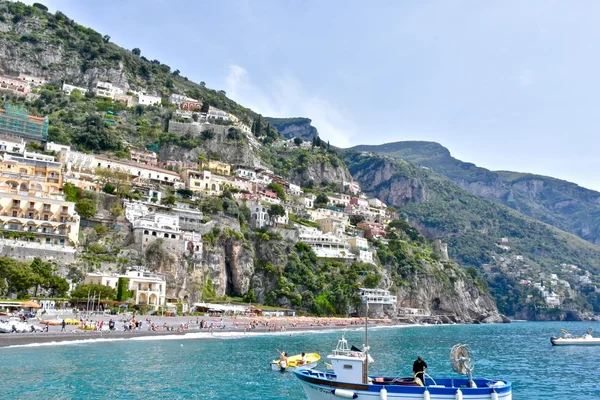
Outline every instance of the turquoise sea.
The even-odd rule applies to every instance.
[[[302,389],[292,374],[270,371],[269,362],[277,356],[275,348],[294,354],[304,351],[319,352],[324,358],[343,334],[352,345],[363,346],[364,330],[250,336],[232,334],[227,337],[214,337],[205,340],[164,337],[157,340],[120,340],[89,343],[15,347],[0,349],[2,364],[2,398],[15,399],[305,399]],[[371,353],[376,362],[370,367],[373,374],[410,376],[413,359],[420,355],[427,361],[432,376],[456,376],[450,368],[449,353],[453,344],[469,343],[475,359],[475,376],[513,381],[513,398],[526,400],[545,399],[600,399],[600,347],[552,347],[549,340],[550,336],[559,334],[561,327],[579,335],[592,326],[600,334],[600,323],[584,323],[525,322],[501,325],[414,326],[398,328],[376,328],[369,331]]]

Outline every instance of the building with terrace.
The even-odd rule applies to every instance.
[[[3,233],[4,238],[12,238],[43,245],[46,250],[55,250],[60,252],[63,247],[78,243],[79,225],[79,217],[75,210],[75,204],[64,200],[62,192],[63,183],[60,163],[34,160],[6,154],[0,158],[0,229]]]
[[[136,305],[145,306],[151,306],[155,308],[166,304],[166,277],[161,274],[152,273],[147,271],[142,267],[133,267],[122,274],[99,272],[88,273],[85,277],[84,284],[98,284],[116,289],[121,278],[127,280],[127,289],[133,293],[132,298]]]
[[[156,166],[158,163],[157,155],[155,152],[140,148],[130,147],[129,149],[130,157],[131,161],[142,164]]]
[[[315,228],[301,226],[299,229],[299,241],[309,245],[315,252],[317,257],[328,258],[349,259],[353,259],[356,257],[351,252],[348,243],[330,233],[323,233]]]

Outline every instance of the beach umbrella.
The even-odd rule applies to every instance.
[[[32,308],[39,308],[42,306],[37,303],[32,301],[27,301],[20,304],[21,307]]]

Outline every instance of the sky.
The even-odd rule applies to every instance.
[[[600,191],[600,134],[600,54],[596,46],[600,42],[599,1],[460,1],[248,0],[207,1],[203,0],[38,0],[54,11],[59,10],[79,23],[111,36],[111,41],[129,49],[139,47],[148,59],[157,59],[196,82],[204,81],[212,89],[225,90],[230,98],[268,117],[310,117],[322,138],[339,147],[410,140],[436,141],[447,147],[456,158],[494,170],[508,170],[537,173],[575,182],[585,187]]]

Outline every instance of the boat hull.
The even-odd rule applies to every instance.
[[[498,387],[483,387],[487,381],[491,384],[496,381],[474,379],[481,387],[473,388],[462,387],[467,383],[467,379],[436,379],[438,385],[425,386],[382,384],[373,383],[368,385],[348,383],[318,377],[318,372],[305,371],[295,372],[309,400],[339,400],[345,398],[363,400],[386,399],[423,400],[426,396],[425,392],[427,391],[431,400],[448,400],[458,398],[456,393],[460,390],[463,399],[482,400],[492,399],[492,393],[495,393],[500,400],[512,400],[512,391],[511,384],[507,382]],[[321,376],[328,376],[324,372]]]
[[[551,340],[552,345],[559,346],[583,345],[600,345],[600,338],[591,338],[587,339],[581,338],[559,338],[553,337],[549,340]]]

